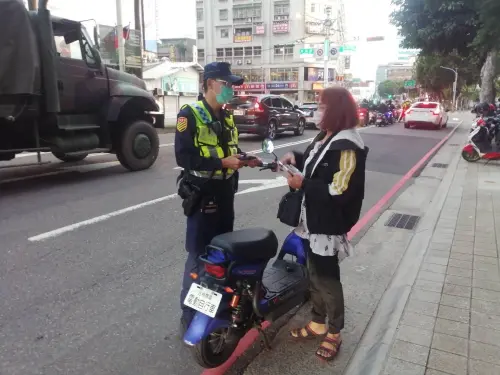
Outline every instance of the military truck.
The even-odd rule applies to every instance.
[[[81,22],[52,16],[47,8],[47,0],[40,0],[38,11],[28,11],[20,0],[0,0],[0,161],[13,160],[17,154],[23,152],[50,152],[57,158],[65,162],[81,161],[90,153],[114,153],[123,166],[132,171],[144,170],[152,166],[157,158],[159,150],[159,138],[155,127],[163,127],[163,117],[152,93],[147,91],[144,81],[130,74],[110,68],[104,65],[99,52],[99,40],[96,27],[91,37]]]

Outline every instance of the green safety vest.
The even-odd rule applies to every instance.
[[[202,100],[189,105],[184,106],[181,108],[190,107],[196,119],[196,134],[194,140],[194,144],[199,150],[201,156],[207,158],[212,157],[221,159],[225,157],[223,148],[217,135],[210,127],[209,125],[213,120],[210,113],[204,105]],[[231,115],[224,119],[226,125],[222,124],[225,127],[230,129],[231,136],[228,142],[229,156],[234,155],[238,153],[238,132],[233,120],[233,116]],[[209,178],[212,174],[212,172],[206,171],[189,171],[195,176]],[[218,170],[213,174],[213,178],[219,179],[223,177],[223,170]],[[226,174],[226,178],[232,176],[235,170],[227,169]]]

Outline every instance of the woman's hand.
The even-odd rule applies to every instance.
[[[282,164],[287,165],[291,164],[292,165],[296,166],[296,164],[295,157],[293,153],[290,152],[286,154],[280,160]]]
[[[303,183],[304,177],[302,174],[297,174],[289,174],[287,179],[288,181],[288,183],[291,188],[296,190],[301,188]]]

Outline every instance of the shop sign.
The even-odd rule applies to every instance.
[[[265,33],[265,26],[263,25],[257,25],[255,26],[255,30],[254,34],[257,35],[264,35]]]
[[[288,21],[274,21],[273,24],[273,33],[288,33],[289,31],[289,25]]]
[[[262,83],[248,83],[238,86],[233,86],[234,90],[239,91],[243,90],[247,91],[254,90],[264,90],[265,88],[264,84]]]
[[[324,88],[324,87],[323,83],[313,83],[312,88],[312,89],[316,91],[317,90],[323,90]]]
[[[324,28],[322,23],[312,22],[306,22],[306,33],[309,34],[322,34],[323,32],[323,28]]]
[[[297,89],[298,87],[298,83],[296,82],[277,82],[275,83],[270,83],[266,84],[266,88],[269,89],[273,90],[286,89]]]
[[[252,36],[246,35],[235,35],[234,38],[234,42],[236,43],[240,43],[251,42],[252,40]]]

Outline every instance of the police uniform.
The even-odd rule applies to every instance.
[[[183,318],[188,324],[193,315],[193,311],[182,304],[192,282],[191,273],[200,273],[198,257],[205,252],[205,248],[216,235],[232,231],[234,222],[234,195],[237,189],[238,172],[230,169],[222,169],[222,159],[241,152],[238,146],[238,133],[231,114],[227,111],[221,110],[217,116],[204,98],[192,104],[183,106],[177,117],[175,141],[175,153],[177,164],[184,169],[182,178],[199,189],[201,196],[200,202],[187,218],[186,241],[186,249],[188,253],[184,271],[180,301],[183,312]],[[213,63],[206,67],[217,67],[219,63]]]

